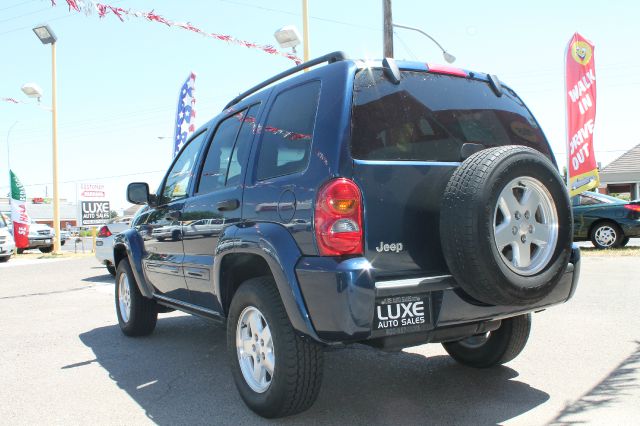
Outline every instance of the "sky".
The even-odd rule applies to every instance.
[[[128,182],[145,181],[156,188],[171,160],[171,146],[178,90],[191,71],[196,72],[196,127],[214,117],[231,98],[255,84],[294,65],[289,59],[204,37],[185,30],[135,18],[121,22],[113,15],[102,18],[69,11],[64,0],[52,8],[50,0],[0,0],[0,96],[32,103],[19,89],[24,83],[35,82],[44,90],[41,106],[51,105],[51,48],[40,43],[31,28],[47,22],[57,35],[57,88],[60,197],[76,201],[76,189],[81,183],[104,184],[114,210],[126,207],[125,192]],[[393,0],[393,17],[395,23],[422,28],[457,58],[454,66],[497,75],[524,99],[545,132],[560,165],[565,164],[564,53],[568,40],[577,31],[595,44],[597,91],[597,112],[594,139],[597,160],[604,166],[640,142],[634,103],[640,98],[640,57],[636,50],[640,37],[636,29],[640,6],[637,1],[550,1],[524,2],[502,1],[469,1],[445,2]],[[276,44],[273,33],[285,24],[302,28],[302,0],[221,0],[195,1],[103,0],[104,3],[136,11],[152,11],[170,20],[188,22],[204,30],[262,44]],[[0,102],[0,195],[8,193],[8,162],[26,187],[27,198],[52,196],[52,150],[51,113],[34,103],[16,104]],[[311,57],[342,49],[352,58],[382,58],[382,0],[309,0],[309,37]],[[395,38],[395,58],[444,64],[441,52],[429,39],[417,33],[397,28]]]

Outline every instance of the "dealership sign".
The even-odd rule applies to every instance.
[[[107,201],[82,201],[81,205],[82,213],[81,219],[82,225],[98,225],[107,223],[110,217],[110,203]]]
[[[596,83],[594,49],[594,45],[576,32],[569,43],[565,57],[566,67],[566,79],[567,131],[568,181],[570,195],[574,196],[580,193],[599,186],[599,179],[596,159],[594,153],[593,138],[596,109]]]
[[[78,223],[82,226],[92,226],[106,224],[110,219],[110,203],[107,197],[107,192],[104,184],[98,183],[80,183],[77,188],[77,197],[80,201],[78,207]]]

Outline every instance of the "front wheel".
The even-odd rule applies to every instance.
[[[464,365],[477,368],[487,368],[509,362],[518,356],[526,345],[531,330],[531,314],[523,315],[502,320],[501,326],[497,330],[469,337],[460,341],[443,343],[444,348],[452,358]]]
[[[139,290],[128,259],[124,259],[118,265],[116,275],[115,298],[116,311],[119,324],[122,332],[128,336],[142,336],[150,334],[154,329],[156,325],[158,312],[157,305],[155,301],[144,297]]]
[[[624,236],[618,225],[612,222],[606,221],[598,224],[591,230],[591,240],[593,245],[598,249],[604,249],[619,247],[625,237]]]
[[[116,269],[114,265],[112,263],[108,262],[106,265],[106,268],[109,273],[113,276],[117,275],[116,274]]]
[[[274,280],[270,277],[262,277],[249,280],[243,283],[234,296],[230,307],[227,328],[227,348],[233,376],[241,397],[251,410],[264,417],[271,418],[287,416],[301,412],[309,408],[317,398],[322,380],[323,368],[323,353],[320,345],[296,332],[289,321]]]
[[[51,253],[53,250],[53,246],[49,246],[47,247],[40,247],[39,250],[43,253]]]

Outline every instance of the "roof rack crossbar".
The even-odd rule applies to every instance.
[[[250,95],[275,82],[283,78],[296,73],[310,67],[326,62],[331,63],[348,59],[345,53],[341,51],[336,51],[308,61],[282,72],[270,78],[242,93],[229,102],[225,107],[225,110],[239,102]]]

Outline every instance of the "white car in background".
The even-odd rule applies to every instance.
[[[5,262],[9,260],[15,251],[15,244],[9,224],[5,219],[5,215],[0,213],[0,262]]]
[[[114,265],[113,250],[113,244],[115,235],[129,228],[131,223],[131,218],[126,218],[121,221],[104,225],[98,230],[96,241],[96,250],[95,254],[97,259],[101,264],[105,265],[108,271],[111,275],[115,276],[116,270]]]

